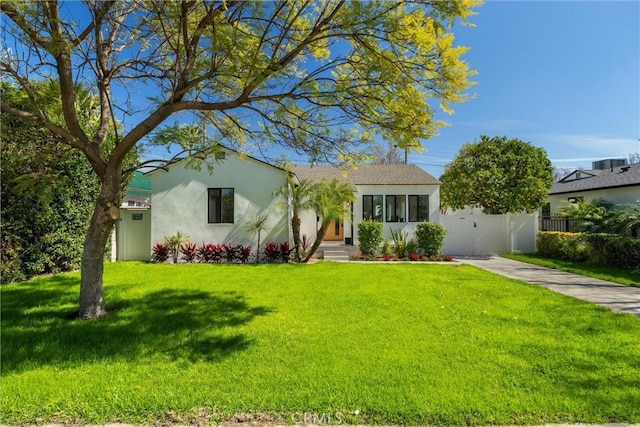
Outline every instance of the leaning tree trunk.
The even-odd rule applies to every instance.
[[[99,197],[96,203],[84,244],[84,250],[81,265],[81,277],[80,298],[79,317],[84,319],[100,317],[106,315],[106,310],[103,297],[103,285],[104,251],[114,225],[119,216],[119,205],[121,201],[121,175],[120,170],[106,172],[110,175],[102,179]]]
[[[294,246],[294,258],[296,262],[300,262],[301,259],[300,254],[300,235],[301,221],[299,216],[294,214],[291,219],[292,230]]]
[[[305,263],[309,261],[313,255],[317,250],[324,239],[329,223],[323,220],[320,229],[319,229],[315,240],[309,252],[303,261]]]

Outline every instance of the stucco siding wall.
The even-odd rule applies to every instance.
[[[244,225],[257,214],[267,214],[269,218],[267,230],[261,233],[261,247],[266,241],[289,242],[289,224],[287,210],[282,207],[282,199],[272,197],[273,193],[285,183],[285,172],[249,158],[241,158],[227,153],[227,157],[222,164],[216,164],[212,174],[205,166],[199,171],[187,168],[180,164],[175,165],[167,171],[157,171],[150,175],[152,183],[152,210],[151,238],[152,244],[162,241],[164,237],[180,230],[187,234],[192,241],[199,244],[203,242],[240,244],[250,245],[255,249],[258,236],[244,229]],[[234,188],[234,224],[208,224],[208,188]]]
[[[640,185],[636,186],[605,189],[604,190],[584,191],[572,193],[558,194],[549,196],[548,201],[550,203],[551,213],[553,214],[557,213],[560,208],[568,204],[568,199],[572,197],[583,197],[583,201],[590,201],[599,198],[601,198],[611,203],[616,204],[633,203],[640,199]]]

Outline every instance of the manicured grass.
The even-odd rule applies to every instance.
[[[325,420],[332,423],[436,424],[440,425],[539,424],[558,422],[640,422],[640,320],[531,285],[493,275],[470,266],[411,264],[344,264],[327,262],[313,265],[157,265],[138,263],[107,264],[104,295],[113,312],[109,317],[92,321],[67,320],[76,309],[79,274],[68,274],[2,287],[1,422],[7,424],[57,422],[95,423],[116,422],[143,423],[223,421],[238,413],[290,423]]]
[[[640,272],[635,272],[615,267],[573,262],[561,260],[557,260],[533,254],[504,254],[503,257],[542,266],[600,279],[635,287],[640,287]]]

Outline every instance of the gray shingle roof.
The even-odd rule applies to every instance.
[[[362,165],[355,169],[342,169],[329,165],[321,165],[309,166],[303,165],[295,166],[291,169],[300,180],[305,179],[317,180],[324,178],[330,179],[336,178],[355,185],[441,185],[440,181],[416,165],[410,164],[396,164],[392,165]]]
[[[554,194],[571,193],[581,191],[586,191],[610,188],[631,186],[636,185],[640,186],[640,163],[613,168],[613,170],[609,169],[598,171],[597,175],[575,180],[564,182],[560,181],[554,184],[551,189],[550,194]],[[593,173],[592,169],[585,172]]]

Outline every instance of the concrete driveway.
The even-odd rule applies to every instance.
[[[507,277],[542,286],[560,293],[607,307],[616,312],[627,313],[640,317],[640,288],[628,286],[593,278],[578,275],[496,256],[488,257],[456,257],[460,261]]]

